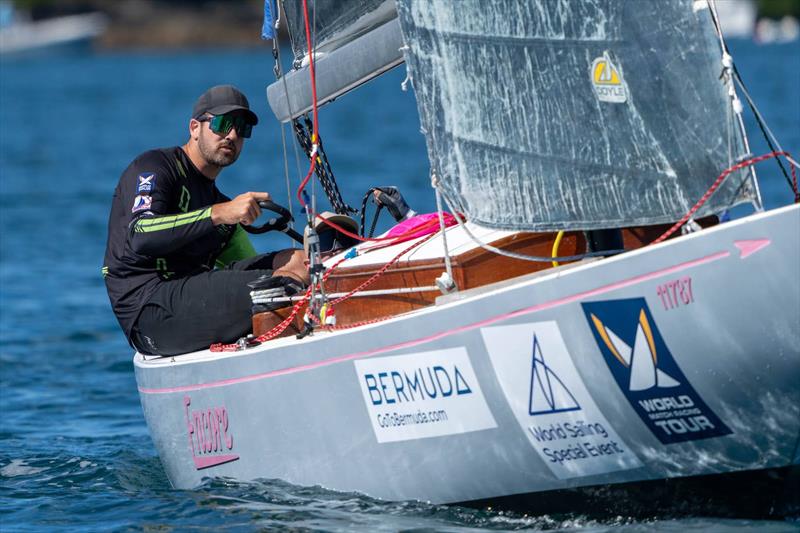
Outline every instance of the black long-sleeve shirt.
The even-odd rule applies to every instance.
[[[256,254],[246,234],[238,225],[213,225],[211,218],[211,205],[230,200],[218,190],[214,181],[201,174],[180,147],[147,151],[133,161],[123,173],[114,194],[108,227],[108,237],[103,272],[111,304],[122,328],[128,338],[141,310],[159,283],[184,277],[239,259]]]

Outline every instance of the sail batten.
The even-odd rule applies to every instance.
[[[720,55],[707,11],[694,12],[689,0],[646,2],[627,0],[538,0],[510,3],[489,3],[472,0],[450,3],[431,0],[397,0],[409,68],[432,166],[446,195],[474,221],[507,230],[590,229],[672,222],[684,215],[720,173],[744,154],[742,138],[732,124],[725,80],[719,81]],[[698,216],[710,214],[751,198],[744,171],[736,174],[712,197]]]

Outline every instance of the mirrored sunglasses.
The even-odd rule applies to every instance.
[[[212,117],[208,117],[200,120],[200,122],[208,122],[212,132],[223,136],[228,134],[231,130],[235,128],[237,133],[240,137],[247,138],[251,136],[253,126],[242,116],[222,115],[217,115]]]

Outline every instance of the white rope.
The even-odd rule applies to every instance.
[[[707,0],[708,7],[714,22],[715,22],[715,29],[720,42],[721,49],[724,51],[726,48],[722,33],[718,15],[716,7],[716,0]]]
[[[741,135],[745,154],[751,154],[748,136],[744,123],[743,114],[743,107],[736,91],[735,79],[732,56],[728,53],[728,49],[724,39],[720,21],[716,7],[716,0],[707,0],[715,32],[719,40],[722,56],[721,60],[724,71],[724,79],[725,83],[728,87],[728,94],[731,100],[731,104],[735,119]],[[746,171],[749,175],[750,181],[753,188],[754,197],[753,201],[754,207],[757,211],[763,211],[763,202],[761,196],[760,189],[754,165],[750,165]]]
[[[438,216],[444,251],[444,257],[446,273],[453,288],[456,289],[452,269],[451,259],[448,246],[446,229],[445,225],[440,192],[438,186],[438,180],[435,174],[432,174],[431,183],[435,191]]]

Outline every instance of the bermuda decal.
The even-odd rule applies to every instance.
[[[154,185],[155,179],[155,173],[145,173],[138,175],[137,182],[137,193],[148,193],[152,191]]]
[[[184,403],[185,418],[192,457],[195,467],[199,470],[238,460],[239,456],[232,453],[234,445],[233,436],[230,432],[230,422],[227,410],[224,406],[217,406],[209,408],[204,408],[190,411],[191,400],[190,396],[184,396]]]
[[[727,435],[732,432],[705,403],[694,389],[675,361],[660,333],[644,298],[603,301],[582,304],[587,320],[606,363],[620,388],[636,412],[662,444],[668,444]]]
[[[613,429],[591,397],[574,364],[556,322],[549,321],[525,324],[482,328],[481,333],[493,367],[504,394],[520,426],[534,449],[556,477],[566,479],[599,474],[641,467],[641,462]]]
[[[471,432],[496,427],[496,423],[485,400],[465,347],[354,361],[357,377],[376,438],[379,443],[392,442]]]

